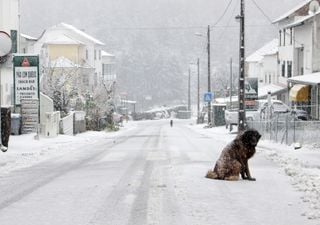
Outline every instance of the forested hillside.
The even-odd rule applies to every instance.
[[[127,92],[129,99],[136,100],[140,103],[138,107],[150,105],[151,103],[145,100],[145,96],[152,96],[152,104],[165,104],[179,103],[187,99],[187,78],[189,63],[195,63],[198,56],[201,60],[201,71],[202,93],[206,88],[206,72],[207,68],[206,47],[206,25],[212,25],[211,37],[212,63],[212,81],[213,89],[218,95],[227,83],[229,69],[228,64],[231,56],[236,63],[238,59],[239,25],[234,17],[239,13],[239,0],[202,0],[198,1],[188,0],[73,0],[66,1],[62,0],[29,0],[20,2],[22,14],[21,18],[22,32],[36,37],[40,35],[43,30],[60,22],[65,22],[73,25],[81,29],[105,43],[105,50],[116,55],[117,59],[117,71],[118,77],[117,86],[118,92]],[[278,32],[276,27],[270,23],[266,16],[273,20],[302,0],[254,0],[246,0],[246,51],[247,55],[276,36]],[[195,71],[192,70],[192,78],[193,94],[196,86]],[[202,37],[194,35],[201,32]],[[265,16],[261,13],[261,9],[265,12]],[[260,8],[256,7],[254,1]]]

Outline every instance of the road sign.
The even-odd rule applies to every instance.
[[[211,102],[213,98],[213,93],[209,92],[208,92],[204,94],[204,101],[207,102]]]

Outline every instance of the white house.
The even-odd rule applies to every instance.
[[[319,119],[319,93],[320,75],[318,82],[314,79],[318,77],[320,69],[320,39],[319,32],[320,16],[319,7],[316,7],[320,0],[307,0],[298,5],[274,21],[273,22],[279,24],[279,57],[278,66],[280,74],[279,81],[284,84],[287,83],[290,89],[288,99],[293,104],[301,106],[309,112],[314,119]],[[308,82],[307,76],[312,76],[312,82]]]
[[[49,66],[50,62],[62,56],[70,60],[79,67],[79,73],[83,84],[87,87],[87,91],[93,92],[97,86],[101,83],[102,78],[102,49],[105,44],[71,25],[64,23],[59,24],[45,30],[34,46],[34,53],[39,54],[45,66]]]
[[[259,49],[250,55],[246,59],[247,77],[251,77],[258,78],[258,98],[266,98],[269,91],[273,97],[277,99],[284,99],[285,94],[286,90],[286,85],[279,83],[278,74],[278,47],[279,39],[274,39],[267,43]]]

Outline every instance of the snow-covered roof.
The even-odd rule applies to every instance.
[[[288,82],[290,82],[302,84],[312,85],[316,85],[320,84],[320,72],[316,72],[316,73],[309,74],[288,78]]]
[[[230,97],[227,97],[223,98],[217,98],[215,99],[215,103],[221,104],[225,104],[230,102]],[[232,96],[231,101],[233,102],[237,102],[238,100],[238,96]]]
[[[66,58],[62,56],[56,59],[57,60],[53,60],[50,62],[50,66],[52,67],[65,68],[72,68],[77,66],[77,65],[67,58]]]
[[[28,35],[21,33],[20,36],[26,39],[35,41],[38,39],[33,37],[32,37]]]
[[[75,45],[84,44],[84,43],[78,40],[76,40],[65,35],[60,35],[60,36],[52,38],[53,37],[48,37],[46,41],[44,42],[47,44],[55,44],[59,45],[57,44],[70,45]]]
[[[277,23],[285,19],[290,17],[292,15],[297,11],[311,2],[313,0],[305,0],[299,4],[276,19],[271,23]]]
[[[73,31],[74,32],[87,39],[98,45],[105,45],[105,44],[97,39],[96,39],[84,32],[73,26],[69,24],[64,23],[60,23],[60,24],[56,26],[60,26]]]
[[[261,87],[259,85],[258,92],[258,98],[262,98],[268,95],[268,92],[271,92],[271,94],[275,94],[282,91],[286,90],[287,88],[286,86],[273,84],[269,84]]]
[[[269,42],[252,54],[246,58],[246,62],[258,62],[262,60],[265,55],[272,55],[277,53],[278,51],[278,43],[279,43],[278,39],[273,39],[273,40]]]
[[[116,56],[105,51],[101,51],[101,56],[112,56],[110,57],[114,56]]]
[[[285,26],[284,28],[288,28],[295,27],[301,25],[306,21],[309,19],[310,19],[319,14],[320,14],[320,11],[317,11],[316,13],[305,16],[300,18],[294,22]]]

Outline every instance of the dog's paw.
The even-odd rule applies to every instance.
[[[246,179],[250,180],[248,181],[256,181],[256,178],[253,178],[251,177]]]
[[[209,170],[206,175],[205,178],[213,179],[217,179],[218,177],[216,173],[210,170]]]

